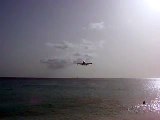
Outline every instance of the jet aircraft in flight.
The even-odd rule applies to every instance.
[[[87,63],[84,61],[81,63],[77,63],[78,66],[78,64],[81,65],[86,65],[86,66],[91,64],[93,63]]]

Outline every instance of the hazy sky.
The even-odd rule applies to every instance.
[[[137,77],[135,78],[144,77],[160,77],[160,2],[153,0],[0,0],[0,76],[10,76],[33,77]],[[82,61],[93,62],[93,65],[87,66],[78,66],[74,63]]]

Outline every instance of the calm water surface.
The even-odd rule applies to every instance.
[[[35,119],[39,120],[43,119],[52,120],[65,120],[67,119],[72,120],[95,120],[113,120],[120,119],[124,120],[137,119],[153,119],[158,120],[160,109],[160,79],[45,79],[41,80],[29,79],[1,79],[0,84],[0,118],[6,120],[10,120],[14,119],[21,120],[30,120]],[[142,104],[144,100],[147,104]]]

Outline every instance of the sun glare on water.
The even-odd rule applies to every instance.
[[[157,12],[160,12],[160,0],[146,0],[147,3],[149,7],[153,10]]]

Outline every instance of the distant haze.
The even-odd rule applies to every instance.
[[[123,77],[121,78],[130,77],[160,77],[160,3],[155,3],[150,0],[32,0],[1,0],[0,3],[0,76],[7,77],[11,76],[24,77],[92,77],[90,78],[99,77]],[[93,62],[93,64],[88,66],[78,66],[74,63],[84,61],[89,62]]]

